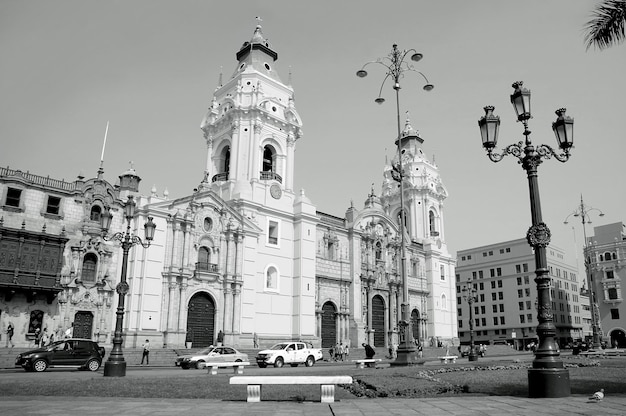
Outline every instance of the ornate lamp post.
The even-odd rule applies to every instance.
[[[488,156],[493,162],[498,162],[508,155],[514,155],[527,173],[529,188],[532,224],[527,233],[528,244],[534,249],[538,305],[538,321],[537,332],[540,344],[536,350],[532,368],[528,370],[529,397],[565,397],[570,395],[569,371],[564,367],[556,340],[556,328],[553,322],[550,293],[550,278],[548,274],[546,248],[550,242],[551,231],[542,220],[537,169],[543,158],[548,159],[554,156],[559,162],[566,162],[570,156],[570,150],[573,144],[573,119],[565,115],[565,108],[556,110],[558,118],[552,125],[561,153],[544,144],[536,146],[531,143],[528,121],[531,117],[530,104],[530,90],[523,88],[522,81],[513,83],[514,92],[510,97],[519,121],[523,122],[525,140],[506,146],[501,154],[492,152],[496,146],[500,119],[493,114],[494,106],[484,107],[485,115],[478,122],[481,132],[483,147],[487,150]]]
[[[591,315],[593,349],[601,349],[601,343],[602,333],[599,316],[599,311],[593,283],[590,271],[590,264],[588,252],[588,242],[586,234],[586,223],[593,223],[589,218],[589,213],[593,211],[598,211],[601,218],[605,214],[599,209],[588,206],[584,204],[582,194],[581,197],[581,201],[576,210],[566,217],[564,224],[568,224],[568,220],[571,216],[580,217],[582,222],[584,239],[584,260],[585,270],[589,294],[589,299]]]
[[[468,302],[470,315],[469,317],[470,339],[470,349],[468,357],[469,361],[478,361],[478,355],[475,348],[474,337],[474,328],[473,307],[473,303],[477,301],[476,289],[470,284],[463,286],[462,291],[463,295],[463,299]]]
[[[396,97],[397,127],[397,138],[396,142],[398,154],[398,166],[393,167],[395,173],[392,178],[400,183],[400,213],[401,255],[401,276],[403,287],[401,310],[401,319],[398,325],[400,332],[400,341],[395,362],[391,365],[404,366],[418,363],[417,349],[412,341],[412,326],[410,318],[410,306],[408,284],[406,269],[406,246],[404,226],[405,217],[404,208],[404,188],[403,179],[404,173],[402,164],[400,110],[399,92],[401,88],[399,81],[407,71],[419,73],[427,83],[422,87],[426,91],[431,91],[434,87],[422,73],[418,71],[407,61],[407,57],[416,62],[422,59],[423,55],[414,49],[406,50],[399,50],[396,44],[393,44],[391,53],[387,56],[367,63],[355,74],[362,78],[368,75],[365,67],[373,63],[385,67],[386,75],[381,85],[378,98],[374,99],[376,103],[381,104],[386,100],[381,97],[382,89],[387,79],[392,78]]]
[[[116,322],[113,343],[113,347],[108,359],[105,363],[104,372],[104,376],[119,377],[125,376],[126,372],[126,363],[123,356],[122,347],[123,340],[122,335],[122,331],[125,302],[125,297],[129,290],[129,286],[126,279],[127,275],[128,255],[131,247],[138,244],[147,249],[154,237],[156,226],[153,221],[153,217],[148,217],[148,221],[144,224],[145,236],[145,243],[137,236],[131,234],[131,221],[135,214],[136,203],[134,201],[132,196],[128,196],[128,200],[124,206],[124,214],[127,224],[125,233],[118,232],[110,236],[105,235],[109,228],[112,220],[112,214],[107,210],[103,213],[102,217],[103,239],[107,241],[115,240],[120,242],[123,252],[122,267],[120,281],[116,287],[116,291],[119,296],[118,305],[116,313]]]

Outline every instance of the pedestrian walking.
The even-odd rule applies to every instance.
[[[258,348],[258,337],[256,331],[253,335],[253,344],[254,348]]]
[[[143,350],[141,364],[139,365],[143,365],[144,361],[144,358],[146,361],[146,365],[149,365],[149,357],[150,347],[150,343],[148,339],[147,338],[145,342],[142,346]]]
[[[375,354],[375,350],[368,344],[363,343],[362,346],[364,347],[366,356],[366,359],[371,359],[373,358]]]
[[[331,346],[329,349],[329,361],[335,361],[334,358],[334,348]]]
[[[49,341],[49,336],[48,331],[46,326],[43,331],[41,335],[41,339],[40,346],[41,347],[47,346]]]
[[[70,327],[64,332],[64,337],[65,339],[72,338],[73,334],[73,322]]]
[[[12,338],[14,334],[14,328],[12,323],[10,322],[9,321],[6,332],[7,336],[6,347],[9,348],[9,344],[11,344],[11,348],[15,347],[12,341]]]
[[[41,339],[42,337],[40,328],[35,328],[34,339],[34,343],[36,347],[39,347],[41,342]]]
[[[342,341],[341,343],[340,341],[340,353],[341,361],[344,361],[346,357],[345,346]]]

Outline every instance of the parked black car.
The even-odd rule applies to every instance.
[[[28,371],[44,372],[48,367],[75,367],[92,371],[97,371],[100,367],[104,358],[105,352],[104,347],[100,347],[97,342],[86,339],[64,339],[53,343],[47,346],[31,350],[18,355],[15,362],[15,367],[21,367]]]

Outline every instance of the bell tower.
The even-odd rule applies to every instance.
[[[444,223],[444,201],[447,197],[448,193],[441,179],[438,168],[434,161],[428,160],[421,147],[424,141],[417,131],[413,129],[407,116],[405,126],[400,138],[400,151],[402,159],[404,185],[405,217],[405,223],[410,239],[419,242],[429,241],[436,242],[440,248],[445,240]],[[388,210],[389,214],[399,221],[400,201],[400,187],[398,182],[393,179],[394,168],[399,165],[398,154],[396,153],[391,164],[385,167],[381,201]]]
[[[294,157],[295,143],[302,135],[301,120],[294,106],[294,90],[280,79],[276,66],[278,55],[264,37],[261,26],[257,25],[251,40],[244,43],[236,55],[237,65],[230,79],[223,85],[221,78],[206,115],[200,124],[207,147],[207,159],[204,178],[201,188],[209,187],[226,200],[241,199],[265,204],[270,196],[274,200],[284,199],[292,205],[295,199],[293,188],[294,180]]]

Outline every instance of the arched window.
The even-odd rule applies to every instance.
[[[275,172],[276,167],[275,166],[274,162],[275,154],[272,147],[270,146],[265,146],[263,152],[263,158],[262,171],[265,172]]]
[[[435,214],[433,211],[429,211],[429,225],[430,235],[433,236],[438,236],[439,234],[436,227],[436,219]]]
[[[198,255],[198,269],[203,270],[207,270],[209,269],[210,257],[210,250],[206,247],[203,246],[199,248]]]
[[[231,154],[230,150],[230,146],[227,146],[224,152],[224,158],[223,173],[229,173],[230,165],[230,158]]]
[[[396,220],[399,225],[401,224],[401,219],[403,216],[404,220],[404,224],[403,224],[405,228],[408,226],[408,222],[407,218],[406,211],[402,210],[398,212]]]
[[[91,207],[90,218],[91,221],[95,221],[100,222],[101,218],[102,210],[101,206],[95,205]]]
[[[382,260],[382,245],[380,241],[377,241],[375,247],[375,259],[378,261]]]
[[[98,258],[94,253],[87,253],[84,257],[83,261],[82,272],[81,279],[82,277],[83,282],[96,282],[96,274]]]
[[[447,310],[448,308],[446,295],[444,294],[442,294],[441,297],[441,309],[443,310]]]
[[[37,329],[42,330],[42,323],[44,315],[43,311],[39,310],[35,310],[30,312],[29,325],[28,329],[28,333],[32,334],[35,333],[36,328]]]

